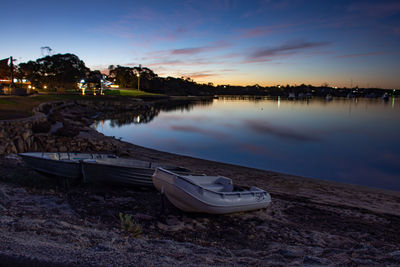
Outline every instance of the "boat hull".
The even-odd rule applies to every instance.
[[[125,186],[132,186],[153,187],[152,176],[156,168],[161,166],[160,164],[144,161],[132,159],[126,159],[118,158],[120,159],[83,160],[82,163],[83,176],[84,180],[96,183],[101,183]],[[189,172],[191,170],[173,166],[168,166],[164,168],[179,171],[185,173]]]
[[[165,194],[169,201],[178,208],[186,212],[197,212],[215,214],[223,214],[255,210],[265,208],[270,204],[271,200],[270,194],[263,190],[257,188],[256,191],[220,193],[205,189],[200,186],[190,182],[178,175],[174,175],[169,172],[158,168],[153,177],[153,181],[154,185],[161,193]]]
[[[56,176],[73,179],[81,178],[81,173],[80,166],[79,162],[69,161],[51,160],[47,159],[21,155],[27,165],[33,169],[39,172]]]
[[[36,171],[50,175],[66,178],[73,179],[80,179],[82,176],[81,164],[80,163],[83,159],[92,158],[115,157],[114,155],[106,154],[97,154],[75,153],[57,153],[34,152],[30,153],[21,153],[19,154],[27,165]]]
[[[97,183],[103,183],[116,185],[133,186],[138,186],[153,187],[153,183],[151,177],[154,172],[154,169],[138,168],[117,166],[113,165],[106,165],[88,162],[83,162],[83,175],[85,180]]]

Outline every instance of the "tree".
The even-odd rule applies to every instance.
[[[29,62],[19,64],[16,71],[16,78],[20,80],[25,79],[29,80],[34,86],[39,86],[41,76],[39,75],[39,71],[40,65],[34,61],[27,61]]]
[[[136,83],[135,84],[136,79],[136,75],[134,75],[133,70],[133,68],[127,67],[122,66],[118,65],[115,68],[112,64],[109,68],[109,79],[118,84],[122,87],[129,88],[133,88]]]
[[[58,54],[44,57],[39,59],[35,62],[31,61],[19,64],[18,71],[19,78],[25,78],[30,80],[35,85],[39,87],[46,85],[50,88],[57,89],[63,89],[67,88],[76,89],[78,81],[87,77],[90,71],[85,65],[86,64],[75,55],[67,53],[69,54]]]

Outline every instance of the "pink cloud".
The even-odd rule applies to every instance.
[[[244,38],[250,38],[254,37],[265,36],[273,33],[280,29],[289,28],[287,27],[293,26],[290,24],[284,24],[280,25],[268,26],[263,26],[246,29],[241,29],[240,31],[242,32],[241,37]]]
[[[396,1],[382,2],[384,1],[380,2],[372,3],[359,2],[353,3],[347,8],[351,12],[359,12],[372,17],[379,17],[390,16],[396,14],[400,12],[400,2]]]
[[[329,42],[319,42],[297,41],[293,41],[282,45],[274,47],[270,47],[262,48],[257,49],[249,55],[247,62],[249,63],[256,62],[262,62],[269,61],[276,57],[281,56],[287,56],[297,54],[304,50],[325,46],[329,44]]]
[[[210,73],[204,72],[206,73],[200,72],[193,72],[195,73],[190,73],[182,74],[182,76],[187,77],[194,78],[192,79],[201,78],[210,77],[214,76],[218,76],[220,74]]]
[[[200,47],[184,48],[170,50],[168,53],[172,55],[185,55],[190,54],[190,55],[213,51],[221,49],[226,47],[230,45],[229,44],[225,42],[220,42],[222,41],[214,43],[215,44]]]
[[[336,57],[339,58],[353,58],[360,57],[373,56],[389,54],[395,54],[397,53],[389,52],[370,52],[366,53],[361,53],[353,54],[349,54],[338,56]]]

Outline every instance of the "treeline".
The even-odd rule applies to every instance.
[[[46,89],[52,91],[78,90],[77,83],[82,80],[88,83],[99,84],[101,79],[105,78],[110,81],[124,88],[139,88],[145,91],[155,93],[160,93],[170,95],[213,95],[217,94],[226,95],[263,95],[280,96],[284,97],[304,95],[323,96],[330,94],[334,96],[353,97],[365,96],[370,97],[378,97],[385,93],[399,95],[399,90],[385,90],[377,88],[335,88],[327,85],[321,86],[315,86],[302,84],[297,86],[276,86],[264,87],[257,84],[250,86],[239,86],[223,85],[215,86],[211,83],[205,84],[199,84],[189,78],[164,77],[160,77],[149,68],[140,66],[132,67],[110,65],[108,69],[110,73],[106,76],[97,70],[93,71],[86,67],[85,63],[75,55],[69,54],[59,54],[48,56],[16,65],[14,70],[15,78],[21,80],[25,79],[29,80],[34,87]]]

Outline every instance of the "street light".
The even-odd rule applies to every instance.
[[[137,73],[138,81],[138,90],[140,90],[140,75],[141,74]]]

